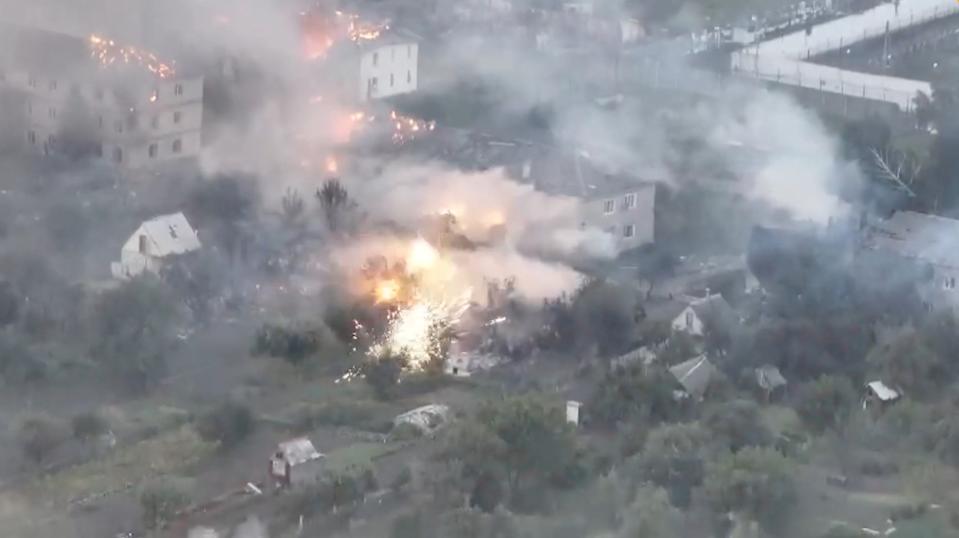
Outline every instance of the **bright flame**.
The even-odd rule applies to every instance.
[[[406,262],[407,269],[411,272],[415,273],[430,269],[435,266],[439,258],[439,253],[435,248],[422,238],[418,238],[413,242],[407,255]]]
[[[378,303],[390,303],[394,301],[399,297],[400,287],[399,283],[396,281],[391,279],[389,280],[385,280],[378,283],[375,290],[376,298]]]
[[[336,160],[333,156],[326,157],[326,168],[327,172],[332,173],[338,173],[338,164]]]
[[[113,40],[93,34],[88,38],[91,54],[102,66],[109,66],[120,61],[125,64],[134,63],[139,64],[152,73],[162,79],[174,77],[175,73],[173,66],[159,60],[157,56],[151,52],[138,49],[132,46],[121,46]]]

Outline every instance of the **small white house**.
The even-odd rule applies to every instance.
[[[575,426],[579,426],[580,416],[580,410],[582,406],[582,403],[577,401],[572,400],[568,400],[566,404],[566,421],[571,424]]]
[[[732,318],[732,309],[720,294],[713,294],[706,297],[695,299],[672,320],[671,326],[674,331],[687,333],[692,336],[702,337],[705,333],[706,327],[709,323],[722,322],[724,318]]]
[[[439,404],[430,404],[406,412],[399,415],[394,419],[394,427],[404,424],[408,424],[420,430],[424,435],[432,433],[442,427],[448,422],[450,415],[450,410],[448,406]]]
[[[891,404],[898,400],[901,396],[901,391],[892,388],[879,380],[866,383],[865,392],[862,403],[864,409],[874,405],[880,408]]]
[[[176,256],[198,250],[202,247],[197,234],[182,213],[156,217],[143,223],[122,246],[120,261],[111,263],[111,272],[114,277],[120,279],[128,279],[148,271],[157,274],[171,260]]]
[[[295,487],[309,485],[318,482],[324,470],[325,456],[317,451],[311,441],[304,436],[280,443],[270,460],[270,475],[277,487]]]

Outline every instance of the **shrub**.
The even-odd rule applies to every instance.
[[[106,418],[96,411],[92,411],[84,413],[78,414],[71,419],[71,427],[74,438],[81,441],[87,441],[105,433],[109,430],[109,424]]]
[[[181,484],[171,481],[163,481],[149,484],[143,488],[140,494],[140,502],[143,513],[144,525],[150,529],[161,528],[167,523],[181,510],[188,505],[190,499],[185,487]]]
[[[387,352],[383,357],[369,359],[364,368],[365,379],[372,389],[377,398],[384,400],[392,398],[395,394],[395,388],[405,367],[409,362],[408,358],[402,355]]]
[[[317,330],[291,330],[277,325],[265,324],[257,332],[252,352],[256,355],[264,355],[274,357],[281,357],[294,364],[302,363],[305,359],[319,350],[321,339]]]
[[[238,403],[228,401],[211,410],[201,417],[196,426],[199,434],[204,440],[216,442],[224,449],[232,448],[251,434],[255,426],[254,416],[248,406]]]
[[[25,457],[38,464],[43,461],[66,440],[69,435],[67,427],[61,422],[45,415],[37,415],[23,419],[18,429],[18,442]]]
[[[423,437],[423,431],[419,428],[409,423],[404,422],[394,427],[390,434],[391,439],[395,441],[408,441],[417,439]]]

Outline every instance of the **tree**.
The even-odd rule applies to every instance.
[[[797,412],[803,421],[812,431],[820,434],[828,430],[841,431],[845,426],[853,406],[856,401],[856,393],[852,385],[847,378],[840,376],[832,376],[826,375],[801,387],[798,395]]]
[[[928,345],[922,335],[915,331],[909,330],[897,336],[891,343],[874,348],[867,357],[867,362],[883,381],[903,388],[907,394],[928,395],[932,393],[948,380],[948,372],[941,356]]]
[[[628,465],[635,481],[639,483],[650,482],[667,490],[672,505],[684,508],[690,504],[692,489],[700,485],[703,479],[705,450],[710,434],[697,424],[667,424],[656,428],[650,432],[641,454],[630,459]]]
[[[101,414],[96,411],[89,411],[74,416],[71,420],[71,426],[74,439],[84,442],[104,434],[109,430],[110,426],[106,418]]]
[[[35,463],[41,463],[69,437],[69,431],[63,423],[46,415],[36,415],[23,419],[18,428],[17,437],[21,450],[24,456]]]
[[[632,503],[623,516],[623,523],[617,538],[679,538],[683,536],[682,527],[682,515],[677,509],[670,505],[669,498],[665,491],[661,489],[646,485],[639,488]]]
[[[748,447],[736,453],[730,453],[707,465],[703,488],[706,497],[716,512],[721,513],[735,512],[740,513],[759,523],[768,531],[775,531],[786,516],[796,497],[796,491],[792,476],[793,470],[791,462],[774,450],[766,448]]]
[[[267,355],[275,357],[282,357],[294,365],[303,363],[305,359],[319,350],[321,338],[319,331],[306,328],[300,329],[288,329],[278,325],[264,324],[257,332],[252,352],[257,355]]]
[[[221,448],[226,449],[232,448],[251,434],[255,427],[255,420],[252,412],[248,406],[232,401],[226,401],[204,414],[197,423],[197,431],[204,440],[218,443]]]
[[[48,234],[56,247],[61,250],[79,250],[83,245],[91,228],[91,218],[78,203],[57,203],[48,210],[45,219]]]
[[[766,446],[772,441],[772,434],[764,423],[759,406],[753,401],[738,399],[720,403],[707,410],[703,418],[703,424],[712,435],[713,439],[722,443],[729,449],[735,452],[747,446]]]
[[[146,485],[142,490],[139,497],[143,516],[144,525],[149,529],[160,529],[174,518],[177,513],[189,504],[190,499],[185,487],[177,482],[166,480]]]
[[[243,175],[235,176],[220,175],[199,183],[187,197],[187,211],[192,221],[207,232],[204,237],[209,237],[219,244],[231,255],[237,255],[246,239],[243,227],[244,222],[252,220],[256,215],[260,202],[255,178]]]
[[[576,326],[576,334],[580,339],[579,346],[584,348],[595,344],[600,355],[606,357],[625,352],[635,338],[637,305],[635,298],[625,290],[609,283],[597,280],[588,283],[578,290],[572,301],[572,311]]]
[[[608,372],[600,382],[594,391],[587,407],[590,411],[590,418],[601,424],[612,426],[622,422],[641,423],[651,425],[679,417],[683,411],[683,406],[674,399],[672,389],[676,380],[667,371],[654,367],[647,368],[640,364],[632,364],[626,368]]]
[[[327,221],[329,229],[334,232],[338,231],[343,223],[344,213],[350,206],[350,202],[348,192],[338,179],[333,178],[326,181],[323,185],[316,193],[316,197],[320,204],[321,209]]]
[[[304,209],[304,201],[296,189],[288,188],[282,199],[282,213],[284,222],[291,227],[298,225],[303,215]]]
[[[146,390],[160,379],[166,370],[166,356],[176,344],[175,325],[177,318],[176,304],[172,302],[168,289],[156,278],[144,275],[124,283],[120,286],[104,293],[95,307],[93,314],[94,335],[93,354],[131,389],[137,391]]]
[[[409,359],[404,355],[388,351],[381,356],[368,359],[363,367],[364,378],[373,390],[377,398],[387,400],[394,396],[396,386],[399,382],[402,373],[409,363]]]

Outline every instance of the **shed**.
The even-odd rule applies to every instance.
[[[711,381],[716,372],[716,369],[704,354],[698,356],[669,368],[670,373],[675,377],[677,381],[683,388],[687,394],[698,399],[703,397]]]
[[[399,415],[394,419],[394,427],[404,424],[409,424],[415,427],[425,434],[429,434],[440,428],[447,423],[450,414],[450,410],[448,406],[439,404],[430,404],[406,412]]]
[[[881,407],[893,403],[901,397],[901,391],[891,388],[879,380],[874,380],[866,384],[865,389],[865,394],[863,398],[863,409],[868,408],[871,404],[878,403]]]
[[[779,388],[783,387],[787,385],[787,381],[776,366],[766,364],[754,370],[757,383],[760,388],[767,392],[772,392]]]
[[[566,422],[578,427],[580,420],[580,410],[582,406],[582,403],[574,400],[568,400],[566,404]]]
[[[277,486],[295,487],[308,485],[318,482],[324,469],[325,456],[317,451],[312,442],[307,437],[299,437],[279,444],[270,461],[270,474]]]

